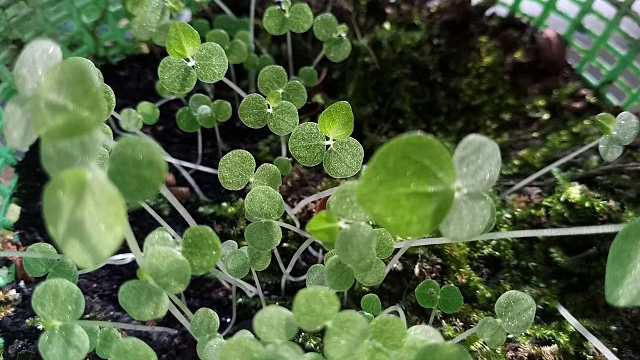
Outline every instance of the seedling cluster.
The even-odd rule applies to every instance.
[[[414,291],[418,305],[431,310],[431,319],[415,326],[407,324],[403,309],[397,304],[384,309],[378,296],[371,292],[361,299],[362,310],[342,309],[337,292],[347,292],[356,283],[375,290],[402,254],[411,246],[507,238],[620,232],[612,246],[607,269],[606,298],[617,306],[638,306],[638,223],[577,228],[489,233],[495,225],[496,209],[490,195],[500,173],[501,159],[499,145],[485,136],[473,134],[460,141],[453,154],[435,137],[422,133],[407,133],[387,142],[371,157],[363,171],[364,149],[352,136],[355,119],[350,105],[342,100],[329,105],[316,120],[300,120],[298,110],[307,104],[307,89],[318,82],[317,64],[324,57],[333,62],[345,61],[352,49],[347,30],[330,12],[315,16],[307,3],[282,1],[266,10],[261,24],[271,35],[286,35],[291,48],[291,34],[311,31],[324,47],[314,65],[300,68],[296,77],[291,56],[288,73],[267,54],[257,55],[253,13],[249,21],[227,14],[218,17],[211,28],[207,20],[195,19],[193,26],[174,18],[181,7],[178,1],[125,1],[133,16],[133,32],[139,39],[165,46],[169,55],[159,63],[157,90],[166,100],[181,98],[186,105],[176,113],[177,126],[185,132],[197,132],[237,117],[248,129],[268,128],[283,139],[283,152],[273,163],[258,164],[251,153],[238,149],[226,152],[215,169],[175,159],[139,129],[157,123],[162,103],[140,102],[136,108],[116,110],[115,95],[91,61],[83,58],[62,59],[60,48],[48,39],[36,39],[23,50],[13,70],[19,94],[10,100],[5,111],[4,134],[10,147],[24,151],[39,138],[42,164],[51,178],[45,187],[42,206],[46,227],[56,247],[45,243],[32,245],[25,253],[3,252],[2,256],[23,256],[26,271],[33,276],[48,276],[34,291],[32,305],[45,327],[38,346],[44,360],[82,360],[93,350],[101,358],[113,360],[158,359],[153,350],[138,338],[121,336],[117,329],[177,332],[170,328],[84,320],[84,297],[76,285],[80,274],[116,261],[112,256],[125,240],[138,266],[137,279],[122,283],[118,293],[119,304],[134,320],[147,321],[165,317],[170,311],[197,340],[197,353],[202,360],[305,359],[472,359],[468,350],[459,342],[475,333],[490,347],[501,347],[508,336],[525,333],[535,320],[536,304],[529,295],[515,290],[504,293],[495,304],[495,317],[487,317],[459,337],[448,341],[432,326],[436,313],[453,314],[463,307],[463,295],[456,286],[425,279]],[[197,223],[164,185],[169,161],[189,179],[182,166],[217,174],[221,186],[231,191],[246,191],[243,214],[248,222],[242,241],[221,241],[212,228]],[[228,338],[233,322],[222,331],[217,313],[208,307],[192,311],[181,297],[193,277],[210,273],[231,289],[234,301],[238,289],[250,296],[260,296],[263,307],[253,318],[253,332],[241,331]],[[321,164],[328,175],[337,179],[350,179],[339,186],[312,196],[291,207],[279,193],[283,178],[293,168],[289,153],[299,166],[313,167]],[[128,220],[127,210],[141,207],[161,219],[145,202],[161,193],[191,226],[181,235],[161,220],[159,228],[147,235],[140,250]],[[606,134],[598,142],[604,160],[613,161],[636,136],[640,123],[631,113],[622,113],[616,118],[607,114],[597,116]],[[306,281],[306,287],[295,295],[291,309],[266,301],[257,274],[269,266],[275,256],[283,273],[282,288],[290,281]],[[311,266],[301,279],[290,274],[300,255],[314,242],[326,251],[323,263]],[[286,267],[278,252],[284,227],[306,238]],[[306,353],[296,341],[299,332],[323,332],[323,353]],[[254,82],[250,76],[249,95],[227,76],[238,63],[257,74]],[[302,227],[296,216],[303,206],[329,196],[327,206]],[[212,96],[211,85],[223,82],[243,98],[237,106]],[[209,94],[190,94],[199,82]],[[123,133],[110,118],[117,118]],[[293,223],[284,222],[285,213]],[[439,233],[445,237],[427,237]]]

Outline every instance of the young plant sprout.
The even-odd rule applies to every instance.
[[[429,320],[429,325],[432,325],[435,318],[436,313],[438,309],[446,314],[451,314],[459,311],[463,304],[463,298],[461,292],[456,286],[448,284],[441,288],[437,282],[433,280],[425,280],[418,285],[415,290],[416,299],[422,308],[432,308],[431,316]]]

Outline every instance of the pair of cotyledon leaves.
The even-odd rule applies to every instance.
[[[398,137],[387,143],[374,154],[360,180],[357,193],[357,201],[368,213],[374,221],[396,235],[407,237],[425,236],[439,227],[444,235],[455,240],[463,240],[475,237],[491,229],[495,221],[495,206],[487,194],[495,183],[500,172],[501,158],[497,144],[484,136],[473,134],[466,137],[456,148],[453,158],[442,144],[431,135],[419,133],[410,133]]]
[[[263,16],[263,25],[266,31],[272,35],[283,35],[290,31],[296,33],[303,33],[311,29],[314,20],[312,11],[308,4],[301,2],[292,5],[290,0],[285,0],[280,7],[278,5],[267,8]]]
[[[625,146],[632,143],[640,130],[640,122],[636,116],[629,112],[625,111],[620,113],[617,117],[607,113],[602,113],[596,116],[598,124],[604,133],[599,142],[599,152],[602,158],[608,162],[613,162],[621,156]]]
[[[503,293],[496,302],[494,307],[496,318],[488,317],[481,319],[477,326],[477,334],[489,347],[494,348],[502,346],[506,340],[507,334],[518,335],[527,331],[533,323],[536,311],[536,302],[528,295],[520,291],[513,290]]]
[[[212,42],[201,43],[200,37],[196,30],[186,23],[176,21],[171,24],[167,37],[166,46],[170,56],[163,59],[158,68],[158,74],[161,84],[169,91],[176,94],[187,93],[193,89],[197,80],[207,83],[214,83],[221,80],[227,72],[229,64],[225,50],[219,44]],[[193,69],[185,59],[193,57]]]
[[[222,245],[223,251],[222,262],[227,272],[231,275],[237,278],[242,278],[248,275],[250,270],[261,271],[265,270],[270,265],[271,259],[271,249],[265,250],[258,250],[252,246],[245,246],[238,248],[237,242],[233,240],[227,240]],[[267,243],[276,238],[279,243],[280,238],[270,233],[264,235],[260,235],[256,241],[263,243]]]
[[[189,132],[197,132],[202,127],[209,129],[215,127],[218,122],[224,122],[230,119],[232,115],[232,108],[230,103],[225,100],[218,100],[212,101],[208,96],[201,94],[194,94],[189,98],[188,106],[180,109],[176,115],[176,121],[178,126],[182,131]]]
[[[314,21],[313,26],[313,31],[316,38],[323,42],[323,54],[331,61],[337,63],[341,62],[347,59],[352,50],[352,46],[351,42],[347,37],[348,27],[343,24],[339,24],[335,16],[330,13],[325,13],[317,16]]]
[[[456,286],[448,284],[441,288],[437,282],[433,280],[424,280],[416,287],[415,291],[416,299],[420,305],[425,308],[430,308],[434,311],[438,309],[447,314],[451,314],[459,311],[463,304],[463,298],[461,292]]]

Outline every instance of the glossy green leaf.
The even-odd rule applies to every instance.
[[[341,185],[337,189],[327,202],[327,209],[337,215],[340,219],[347,220],[351,220],[361,222],[367,222],[371,220],[368,214],[356,201],[356,194],[358,187],[358,182],[354,181],[349,181]]]
[[[215,17],[213,27],[217,29],[222,29],[226,31],[229,35],[233,37],[240,31],[247,31],[250,25],[249,23],[249,19],[245,18],[236,18],[226,14],[222,14]]]
[[[194,57],[195,65],[195,72],[199,80],[206,83],[214,83],[220,81],[226,74],[229,64],[225,51],[221,46],[215,43],[204,43],[197,52]]]
[[[636,260],[640,252],[640,243],[638,240],[638,236],[640,229],[640,220],[634,220],[624,227],[618,234],[613,241],[610,247],[606,266],[605,285],[605,293],[607,302],[615,306],[628,307],[640,306],[640,289],[637,285],[640,280],[640,263]]]
[[[144,122],[142,116],[135,110],[131,108],[126,108],[121,111],[119,123],[123,130],[127,132],[135,132],[136,130],[140,130],[143,126]]]
[[[273,91],[282,90],[284,89],[288,82],[288,76],[285,70],[282,66],[276,65],[270,65],[261,70],[258,76],[257,83],[258,89],[262,94],[267,95]]]
[[[139,6],[137,13],[131,24],[132,32],[135,37],[140,40],[143,41],[149,40],[153,35],[159,26],[168,19],[169,13],[166,9],[166,2],[161,0],[148,0]]]
[[[83,169],[68,169],[55,176],[45,187],[43,198],[43,211],[45,224],[49,233],[61,251],[80,268],[91,268],[96,266],[114,253],[120,246],[124,237],[125,230],[128,226],[127,214],[125,202],[116,187],[100,172],[89,172]]]
[[[276,135],[283,136],[289,134],[298,126],[299,122],[298,110],[296,108],[293,104],[287,101],[282,101],[278,107],[273,108],[268,118],[268,125],[270,130]]]
[[[121,336],[117,329],[109,327],[101,328],[96,347],[96,354],[100,357],[104,359],[109,358],[112,348],[114,344],[121,340]]]
[[[444,338],[440,332],[432,326],[426,325],[414,325],[407,330],[407,337],[415,337],[419,338],[424,341],[433,342],[445,342]]]
[[[296,3],[292,5],[289,11],[288,26],[291,31],[295,33],[303,33],[311,29],[313,25],[314,21],[313,13],[309,5],[305,3]]]
[[[250,128],[257,129],[264,127],[267,123],[269,119],[269,107],[265,98],[258,94],[250,94],[242,100],[238,110],[238,114],[241,121]]]
[[[228,60],[230,64],[240,64],[247,60],[249,54],[248,51],[247,43],[240,40],[232,40],[226,49],[226,53]]]
[[[257,339],[253,338],[241,337],[236,335],[227,340],[226,344],[222,348],[219,360],[259,360],[264,350],[263,346]]]
[[[363,296],[360,303],[363,310],[375,316],[379,315],[382,311],[382,306],[379,297],[375,294],[370,293]]]
[[[37,258],[25,257],[23,261],[24,270],[30,275],[34,277],[38,277],[46,275],[53,267],[58,260],[54,259],[41,258]],[[27,248],[26,252],[47,254],[54,255],[58,254],[56,250],[52,245],[45,243],[35,243]]]
[[[448,238],[454,240],[466,240],[475,238],[493,229],[496,221],[496,211],[494,202],[488,195],[481,193],[468,193],[464,194],[458,193],[455,197],[454,201],[447,215],[441,224],[439,228],[443,235]]]
[[[329,13],[325,13],[317,16],[314,21],[313,26],[313,31],[316,38],[321,41],[325,42],[333,38],[337,32],[338,26],[338,22],[336,18],[333,14]]]
[[[158,68],[158,74],[161,84],[169,91],[174,94],[187,93],[191,91],[195,86],[197,79],[196,72],[188,64],[184,59],[177,59],[170,57],[165,57],[161,62]]]
[[[296,322],[294,314],[286,308],[276,305],[269,305],[257,312],[253,319],[253,329],[257,337],[258,337],[264,342],[278,342],[287,341],[293,339],[298,332],[298,326]]]
[[[298,291],[295,296],[292,307],[292,312],[294,313],[296,321],[301,328],[306,331],[312,332],[320,330],[323,326],[334,318],[340,309],[340,301],[337,295],[328,288],[320,286],[312,286]]]
[[[147,101],[143,101],[138,104],[136,109],[142,117],[144,124],[149,125],[154,125],[159,120],[160,112],[159,108],[153,103]]]
[[[224,346],[226,342],[221,336],[218,335],[214,336],[210,336],[198,341],[197,348],[197,352],[199,359],[204,360],[220,360],[220,355]]]
[[[245,238],[250,247],[260,251],[268,251],[274,249],[280,242],[282,238],[282,232],[280,226],[272,221],[261,221],[252,223],[247,226],[244,233]]]
[[[518,335],[528,330],[533,323],[535,316],[536,308],[536,304],[532,297],[520,291],[512,290],[506,292],[499,297],[495,304],[495,312],[505,331],[512,335]]]
[[[158,286],[169,293],[176,294],[183,292],[187,287],[191,279],[191,270],[189,261],[178,251],[168,247],[157,247],[150,249],[149,254],[144,254],[146,262],[145,269]]]
[[[60,259],[55,263],[47,275],[47,280],[52,279],[59,278],[67,280],[73,284],[77,284],[79,276],[79,273],[76,265],[71,261],[67,259]]]
[[[335,214],[329,211],[320,211],[306,224],[306,231],[324,243],[322,244],[333,244],[338,236],[340,230],[339,219]]]
[[[208,20],[203,18],[199,18],[192,21],[192,27],[197,31],[200,36],[201,37],[205,37],[205,36],[210,29],[211,28]]]
[[[158,247],[168,247],[174,249],[178,248],[176,242],[169,232],[163,228],[158,228],[147,235],[144,241],[143,248],[143,253],[148,253],[152,249]]]
[[[104,120],[105,101],[102,88],[93,69],[81,58],[70,58],[52,66],[46,73],[42,82],[37,88],[32,99],[32,123],[34,131],[41,136],[47,133],[51,136],[61,137],[68,137],[88,131],[99,126]]]
[[[284,157],[278,157],[273,161],[274,165],[278,168],[282,176],[285,176],[290,174],[292,169],[292,163],[291,159]]]
[[[162,47],[166,47],[166,44],[169,31],[171,27],[171,21],[166,21],[157,26],[155,32],[151,35],[151,39],[153,42],[155,44]]]
[[[335,63],[339,63],[347,59],[351,53],[352,49],[352,45],[350,40],[345,37],[340,36],[330,39],[323,43],[323,50],[327,59]]]
[[[82,327],[85,331],[88,337],[89,341],[89,352],[93,351],[95,349],[100,331],[100,328],[97,326],[82,326]]]
[[[299,71],[298,76],[302,84],[308,88],[315,86],[317,83],[319,78],[318,73],[316,69],[310,66],[305,66],[307,67],[302,67]]]
[[[637,136],[640,129],[640,122],[636,116],[628,111],[624,111],[616,117],[616,122],[612,131],[611,135],[618,140],[619,144],[624,145],[628,145],[632,143]]]
[[[224,100],[215,100],[212,104],[211,108],[217,122],[224,122],[230,119],[232,115],[232,106],[228,101]]]
[[[307,92],[305,87],[300,81],[292,80],[287,83],[282,92],[282,100],[292,103],[297,109],[301,109],[305,105],[307,101]]]
[[[335,178],[345,178],[353,176],[361,170],[364,157],[364,150],[361,144],[356,140],[352,138],[349,138],[344,140],[338,140],[329,147],[324,156],[323,165],[327,174]]]
[[[459,289],[453,285],[449,284],[441,287],[439,294],[438,307],[443,313],[447,314],[451,314],[459,311],[463,304],[463,297]]]
[[[13,75],[17,91],[22,95],[28,97],[33,95],[37,87],[41,82],[46,72],[54,65],[62,61],[62,52],[60,47],[57,43],[50,39],[44,38],[38,38],[31,41],[24,47],[15,61],[13,71]]]
[[[393,254],[394,248],[394,241],[393,237],[389,231],[383,228],[373,229],[376,236],[376,243],[375,247],[376,257],[379,259],[385,259],[389,257]]]
[[[327,329],[324,336],[324,353],[327,359],[350,359],[366,341],[370,334],[369,323],[364,317],[357,312],[352,310],[344,310],[336,315]]]
[[[178,126],[182,131],[187,132],[197,132],[200,128],[201,124],[199,123],[197,117],[189,107],[184,107],[177,111],[176,117],[176,121]]]
[[[476,134],[472,134],[465,137],[457,146],[453,156],[453,161],[456,174],[456,182],[458,186],[468,191],[477,192],[485,192],[490,190],[497,180],[500,173],[500,169],[502,161],[499,147],[494,141],[484,136]]]
[[[238,249],[238,245],[236,241],[232,240],[228,240],[222,243],[222,259],[224,259],[231,251],[236,250]]]
[[[120,288],[118,294],[118,300],[123,309],[134,319],[140,321],[148,321],[164,317],[169,309],[170,301],[165,292],[159,287],[140,280],[131,280],[124,283]]]
[[[199,341],[207,336],[216,335],[218,331],[220,324],[220,320],[218,314],[210,308],[203,307],[199,309],[195,312],[191,321],[191,330],[193,334]]]
[[[299,125],[294,129],[289,139],[289,149],[294,158],[301,164],[308,167],[316,166],[322,162],[326,151],[325,137],[320,131],[317,124],[312,122],[307,122]]]
[[[353,267],[357,267],[361,264],[376,258],[375,247],[376,239],[372,227],[365,223],[355,222],[350,224],[339,232],[335,245],[336,254],[340,257],[341,260]]]
[[[240,190],[246,186],[253,175],[256,168],[256,163],[252,155],[248,152],[244,150],[234,150],[224,155],[220,161],[218,169],[218,178],[223,187],[229,190]]]
[[[25,151],[37,140],[38,136],[35,132],[32,126],[31,107],[31,102],[29,98],[19,95],[10,99],[5,106],[3,117],[3,134],[7,145],[14,150]]]
[[[330,288],[337,291],[345,291],[351,288],[355,281],[355,277],[352,268],[346,263],[341,260],[338,256],[335,256],[327,261],[324,272],[326,285]]]
[[[612,162],[618,159],[622,154],[625,148],[619,142],[619,140],[615,138],[611,135],[605,135],[600,139],[598,148],[600,155],[604,160],[608,162]]]
[[[250,262],[248,256],[245,252],[240,249],[231,251],[224,259],[224,264],[225,268],[230,275],[236,278],[242,278],[248,275],[250,268]]]
[[[316,286],[325,286],[325,279],[324,270],[325,266],[322,264],[314,264],[308,268],[306,275],[305,284],[307,287]]]
[[[111,151],[108,172],[109,178],[129,203],[136,204],[152,197],[158,194],[160,189],[165,184],[165,177],[168,171],[168,166],[165,160],[162,148],[151,140],[140,137],[124,137],[119,140]]]
[[[597,115],[596,114],[595,118],[597,122],[596,123],[604,135],[611,135],[616,122],[616,118],[612,115],[608,113],[601,113]]]
[[[88,335],[81,326],[73,324],[63,324],[54,329],[46,330],[40,337],[38,343],[38,350],[44,360],[57,360],[61,359],[70,360],[81,360],[85,359],[90,348]]]
[[[122,339],[114,344],[111,349],[109,360],[158,360],[157,356],[151,347],[141,340],[137,338],[129,336]]]
[[[101,88],[102,88],[105,106],[104,108],[103,119],[106,120],[109,118],[115,109],[116,101],[115,95],[111,87],[105,84],[101,84]]]
[[[393,234],[404,237],[418,237],[427,235],[437,228],[449,211],[454,198],[455,173],[451,157],[445,147],[431,135],[412,133],[400,136],[388,142],[373,155],[360,179],[357,191],[357,201],[369,214],[376,223],[388,230]],[[391,202],[395,206],[388,206]]]
[[[278,36],[286,34],[288,30],[288,21],[284,11],[276,6],[271,6],[266,9],[263,18],[263,24],[264,28],[269,34]]]
[[[168,89],[166,89],[160,80],[158,80],[155,84],[155,89],[158,94],[159,95],[163,98],[165,98],[165,99],[173,96],[175,94],[171,93]]]
[[[220,240],[216,233],[208,226],[201,225],[199,226],[193,226],[187,229],[183,235],[181,254],[189,261],[192,275],[199,275],[204,274],[212,269],[222,257],[222,248]]]
[[[507,337],[507,333],[503,328],[500,322],[494,318],[490,317],[485,317],[479,321],[476,327],[478,336],[491,348],[498,348],[502,346],[505,342]]]
[[[271,251],[260,251],[253,248],[249,246],[247,253],[250,263],[251,268],[257,271],[262,271],[268,268],[270,264],[271,260]]]
[[[187,23],[179,21],[176,21],[172,23],[167,35],[166,46],[167,51],[172,58],[181,59],[191,57],[197,52],[201,45],[200,36],[196,30]]]
[[[251,36],[249,31],[247,30],[241,30],[236,33],[234,37],[234,40],[238,40],[243,42],[244,43],[248,46],[250,43],[250,38]]]
[[[344,100],[333,104],[323,111],[318,120],[319,129],[322,133],[331,138],[337,140],[341,140],[348,139],[353,132],[354,126],[354,115],[350,104]]]
[[[188,105],[192,112],[197,113],[199,109],[200,108],[204,106],[206,107],[210,107],[212,106],[212,102],[210,98],[206,95],[198,93],[192,95],[189,99]]]
[[[267,102],[271,108],[274,108],[279,106],[282,100],[282,94],[280,91],[276,90],[268,94],[267,98]]]
[[[440,360],[444,359],[451,360],[473,360],[473,357],[469,354],[468,350],[459,344],[447,343],[432,343],[424,346],[419,350],[415,358],[417,360]]]
[[[268,164],[262,164],[256,171],[253,177],[252,184],[254,186],[268,186],[272,188],[277,191],[279,191],[279,189],[282,184],[282,176],[279,169],[275,165],[266,163]]]
[[[248,215],[255,219],[275,220],[281,217],[284,212],[284,202],[281,195],[275,190],[267,186],[254,186],[245,198],[245,210]]]
[[[57,278],[44,281],[36,287],[33,293],[31,301],[31,305],[36,314],[45,321],[49,320],[53,321],[66,322],[79,319],[83,314],[85,307],[85,301],[82,293],[76,285],[65,279]]]
[[[382,260],[376,259],[372,259],[358,265],[355,269],[354,274],[357,281],[364,286],[370,287],[380,285],[384,280],[386,276],[386,264]]]
[[[439,284],[436,281],[428,279],[423,281],[416,287],[415,292],[416,299],[420,305],[425,308],[434,308],[437,306],[439,298],[440,288]]]
[[[198,122],[202,127],[210,129],[215,127],[217,123],[215,116],[212,111],[211,107],[205,106],[201,106],[196,113],[196,118]]]
[[[371,338],[375,340],[389,350],[398,350],[402,347],[407,336],[407,329],[405,323],[398,316],[386,314],[387,315],[381,315],[375,318],[370,324]]]
[[[211,42],[219,44],[221,47],[225,48],[229,45],[230,41],[230,38],[228,34],[225,30],[219,29],[215,29],[210,31],[206,34],[206,40],[207,42]]]

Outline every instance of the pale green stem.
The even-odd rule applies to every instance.
[[[236,18],[235,14],[220,0],[213,0],[216,5],[226,14],[234,18]]]
[[[287,45],[288,60],[289,70],[289,78],[293,78],[294,74],[294,66],[293,53],[293,49],[291,31],[287,31],[286,37]]]
[[[395,265],[403,255],[417,240],[412,240],[404,242],[404,244],[387,265],[386,270],[387,275],[390,271]]]
[[[165,156],[165,160],[170,163],[175,164],[177,164],[185,167],[194,169],[200,171],[209,173],[214,174],[218,174],[218,170],[213,168],[204,166],[181,160],[176,159],[169,156]]]
[[[191,328],[189,320],[186,318],[174,304],[170,302],[169,305],[169,310],[180,323],[191,333]]]
[[[579,323],[577,319],[570,314],[561,304],[557,304],[557,308],[561,315],[581,334],[597,349],[604,355],[606,359],[611,360],[618,360],[618,357],[609,349],[598,339],[585,328],[584,326]]]
[[[155,103],[155,106],[159,107],[171,101],[176,99],[175,95],[170,97],[162,99]]]
[[[235,84],[237,84],[235,69],[233,64],[229,63],[229,72],[231,81]],[[235,94],[234,92],[234,97],[236,108],[237,110],[239,107],[240,103],[237,91]]]
[[[256,4],[256,0],[251,0],[250,7],[250,40],[249,44],[252,52],[255,52],[255,18]],[[256,73],[254,69],[249,72],[249,89],[251,93],[255,92],[255,81]]]
[[[283,157],[287,157],[288,152],[287,150],[287,146],[286,137],[284,136],[280,136],[281,152],[281,156]]]
[[[145,260],[142,252],[138,244],[134,234],[129,223],[127,221],[127,227],[125,231],[125,238],[128,246],[131,251],[132,252],[137,263],[140,268],[143,268],[145,264],[144,260]]]
[[[240,287],[247,295],[247,296],[251,297],[255,295],[257,291],[257,289],[251,285],[239,279],[233,277],[226,273],[214,268],[211,271],[215,276],[221,278],[234,286]]]
[[[243,98],[247,97],[247,96],[246,92],[245,92],[233,82],[225,77],[224,78],[223,76],[222,81],[226,84],[239,95]]]
[[[65,256],[60,254],[55,254],[45,253],[33,251],[0,251],[0,257],[10,257],[31,258],[54,259],[65,259]]]
[[[257,274],[253,268],[251,270],[255,283],[258,294],[263,308],[267,307],[266,306],[266,302],[260,284]]]
[[[289,205],[285,203],[284,205],[285,211],[290,218],[291,218],[295,225],[295,227],[300,228],[301,226],[300,222],[293,210]]]
[[[474,328],[469,329],[461,334],[455,338],[449,341],[449,343],[454,343],[452,344],[458,343],[463,340],[475,333],[476,333],[477,329],[477,327],[472,327]]]
[[[311,242],[316,241],[321,244],[320,240],[315,239],[312,235],[292,225],[279,221],[273,221],[273,222],[282,227],[292,231],[307,238],[312,240],[313,241]]]
[[[433,324],[437,310],[435,306],[432,310],[430,318],[428,324],[430,327]]]
[[[179,299],[178,297],[173,294],[169,293],[167,293],[167,294],[170,299],[186,316],[189,321],[193,318],[193,314],[184,302]]]
[[[394,311],[399,315],[400,319],[404,322],[405,326],[407,325],[406,318],[405,314],[402,308],[398,305],[394,305],[384,310],[381,314],[382,315],[384,315]]]
[[[196,222],[186,209],[179,201],[171,192],[167,187],[163,185],[160,190],[161,194],[165,197],[178,212],[189,225],[190,226],[197,226]]]
[[[198,129],[197,134],[197,149],[198,153],[197,154],[197,158],[195,164],[199,166],[202,162],[203,150],[203,144],[202,133],[201,129]],[[190,169],[192,170],[188,171],[191,175],[192,174],[198,169]]]
[[[223,150],[223,144],[219,129],[218,124],[217,122],[214,128],[217,143],[217,147],[218,153],[219,158],[222,158]],[[217,174],[217,170],[215,170],[216,172]]]
[[[599,139],[569,154],[535,173],[521,181],[507,190],[500,195],[503,197],[505,197],[514,192],[522,188],[541,176],[551,171],[557,167],[569,161],[577,156],[594,147],[598,145]]]
[[[288,280],[296,282],[302,281],[306,279],[306,274],[302,276],[298,277],[293,277],[289,274],[287,272],[283,262],[279,253],[278,249],[277,248],[273,250],[275,257],[283,275],[281,279],[281,290],[282,296],[285,296],[286,282]]]
[[[181,243],[182,239],[181,238],[175,230],[158,214],[149,205],[144,202],[140,202],[141,207],[147,211],[164,229],[172,235],[178,244]]]
[[[331,195],[336,191],[338,187],[333,187],[335,188],[328,189],[305,198],[298,203],[293,209],[293,213],[296,214],[298,213],[308,204],[326,197]]]
[[[75,321],[71,321],[72,324],[83,326],[88,326],[109,327],[127,330],[139,331],[156,332],[166,332],[172,334],[176,334],[179,332],[177,330],[170,328],[158,326],[150,326],[130,324],[115,322],[105,321],[83,320],[77,320]]]
[[[319,62],[323,59],[325,55],[324,51],[321,51],[314,60],[312,64],[312,68],[313,66],[314,68],[318,66]]]
[[[235,284],[232,287],[232,317],[227,327],[221,334],[224,337],[232,328],[236,320],[237,310],[236,288]]]

